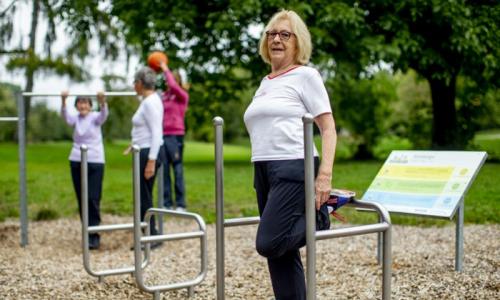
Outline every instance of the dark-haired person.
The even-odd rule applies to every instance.
[[[68,91],[61,92],[61,114],[67,124],[74,128],[72,149],[69,157],[71,173],[74,188],[78,201],[78,205],[81,219],[82,215],[81,194],[81,160],[80,145],[85,144],[88,148],[88,188],[89,226],[96,226],[100,224],[100,202],[101,198],[105,159],[101,128],[102,124],[106,121],[108,114],[108,109],[103,91],[97,94],[100,112],[92,112],[92,100],[88,97],[77,97],[75,101],[75,107],[78,113],[74,114],[69,113],[66,106],[66,100],[68,96]],[[98,233],[93,233],[89,235],[89,249],[95,250],[99,248],[100,244],[100,237]]]
[[[318,151],[314,149],[315,162],[316,226],[317,230],[329,229],[330,224],[327,203],[331,188],[332,173],[336,141],[335,125],[328,95],[318,70],[305,65],[309,62],[312,47],[310,34],[304,22],[295,12],[283,10],[275,14],[266,26],[260,41],[260,54],[263,60],[271,66],[271,72],[263,78],[244,116],[244,120],[251,139],[252,159],[254,166],[254,185],[256,192],[259,211],[261,217],[256,239],[256,248],[259,254],[267,258],[274,293],[277,300],[296,300],[305,299],[306,293],[304,273],[299,250],[306,243],[305,226],[304,149],[303,125],[302,118],[306,113],[311,113],[321,133],[322,153],[321,163],[319,162]]]

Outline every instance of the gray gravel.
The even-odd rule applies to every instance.
[[[30,245],[24,249],[19,246],[19,228],[17,220],[0,223],[0,299],[152,299],[151,294],[140,291],[130,275],[106,277],[103,283],[98,283],[97,279],[87,274],[83,268],[80,241],[80,224],[78,219],[61,219],[56,221],[30,222]],[[471,225],[465,227],[465,250],[464,271],[460,273],[454,272],[454,227],[451,222],[447,228],[424,228],[405,226],[393,226],[393,266],[392,299],[500,299],[500,225]],[[381,269],[376,263],[376,234],[363,236],[319,241],[317,245],[317,284],[318,299],[381,299]],[[256,226],[226,228],[226,299],[273,299],[265,260],[254,251],[254,241]],[[146,283],[151,284],[164,284],[192,278],[197,274],[199,265],[198,251],[198,240],[171,242],[152,252],[152,263],[146,271]],[[132,265],[133,257],[129,249],[132,244],[132,232],[102,233],[101,250],[91,252],[91,264],[94,269]],[[193,299],[216,299],[215,274],[215,246],[214,225],[209,225],[209,272],[202,284],[196,287]],[[186,221],[166,220],[165,227],[169,233],[195,229],[194,225]],[[162,292],[162,299],[186,299],[187,290]],[[128,218],[105,215],[103,224],[132,222]]]

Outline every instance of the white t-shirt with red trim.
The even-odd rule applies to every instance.
[[[300,159],[304,158],[303,124],[302,119],[305,113],[309,113],[316,117],[324,113],[331,113],[331,106],[327,92],[319,72],[314,68],[306,66],[299,66],[275,77],[266,76],[262,81],[244,115],[244,121],[251,140],[252,150],[252,162],[259,161],[277,160]],[[318,157],[318,151],[314,146],[314,155]]]

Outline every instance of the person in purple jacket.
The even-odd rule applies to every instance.
[[[165,78],[166,88],[162,96],[162,100],[164,109],[163,128],[163,133],[164,147],[166,159],[163,170],[164,174],[164,206],[168,209],[173,209],[173,204],[171,183],[170,168],[173,168],[174,179],[176,211],[186,211],[185,189],[183,171],[183,155],[185,128],[185,114],[188,106],[189,96],[187,92],[181,85],[181,79],[178,73],[173,73],[168,67],[166,63],[162,62],[160,66]]]
[[[100,112],[92,112],[92,102],[90,98],[86,97],[77,97],[74,104],[79,114],[72,114],[67,111],[66,100],[69,92],[65,91],[61,94],[62,105],[61,106],[61,114],[67,124],[74,128],[72,149],[69,157],[71,174],[74,188],[77,197],[80,216],[82,218],[81,201],[81,156],[80,145],[85,144],[88,148],[88,188],[89,226],[96,226],[100,224],[100,203],[105,159],[102,138],[101,127],[108,117],[108,109],[103,91],[99,92],[97,96],[100,108]],[[98,233],[89,234],[89,249],[95,250],[99,248],[100,244],[100,237]]]

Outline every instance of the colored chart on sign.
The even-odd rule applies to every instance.
[[[487,156],[486,152],[460,151],[392,151],[388,158],[363,196],[361,200],[383,204],[391,212],[395,212],[451,218],[456,210],[460,201],[468,189]]]

